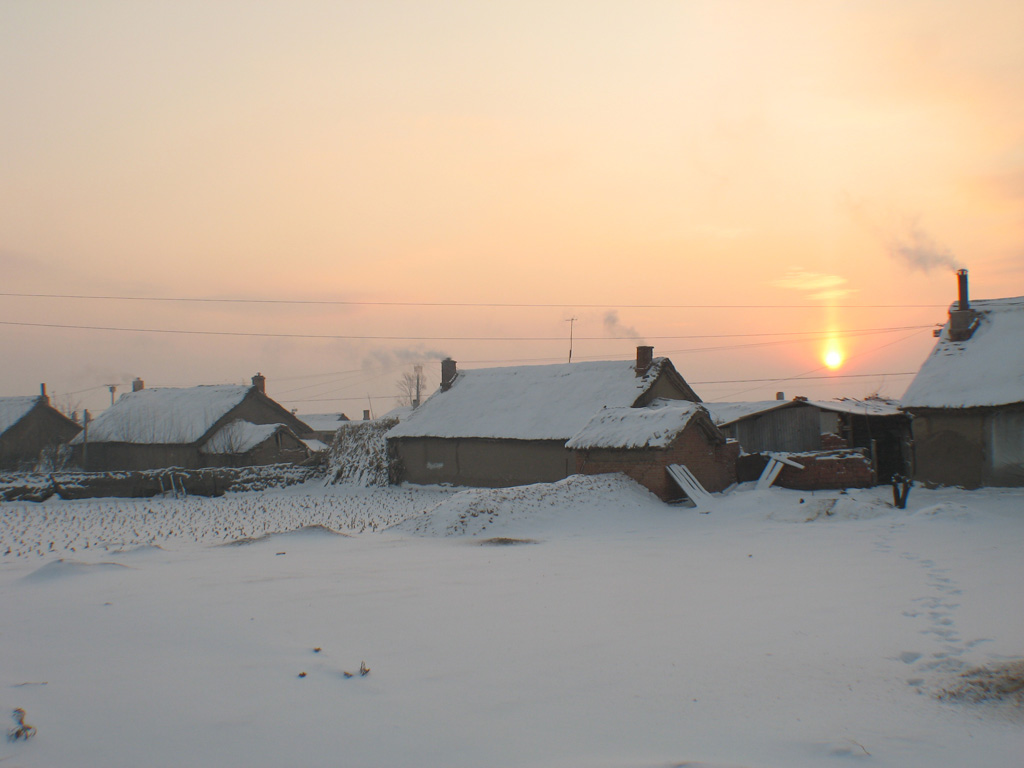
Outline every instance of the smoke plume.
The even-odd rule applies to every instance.
[[[937,244],[930,235],[923,230],[915,220],[908,225],[908,231],[902,235],[894,236],[889,244],[890,255],[908,266],[913,270],[919,270],[926,273],[935,267],[955,269],[960,269],[963,265],[952,253],[949,249]]]
[[[611,336],[619,338],[627,338],[642,341],[641,337],[633,327],[623,325],[620,321],[616,310],[610,310],[603,316],[603,322],[606,332]]]

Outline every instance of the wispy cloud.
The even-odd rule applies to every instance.
[[[807,271],[797,267],[788,271],[785,276],[772,282],[773,286],[807,292],[812,300],[828,301],[842,298],[855,292],[851,289],[843,287],[848,282],[843,276]]]

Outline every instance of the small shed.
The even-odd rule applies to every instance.
[[[894,474],[905,474],[907,446],[909,441],[909,419],[896,401],[875,396],[862,399],[846,398],[813,401],[803,397],[773,401],[710,403],[706,405],[716,423],[729,438],[738,440],[744,452],[750,454],[775,452],[802,453],[858,448],[865,449],[879,482],[888,482]]]
[[[670,466],[680,464],[686,467],[707,491],[715,492],[723,490],[736,482],[736,462],[739,451],[739,444],[730,440],[716,427],[705,408],[699,403],[658,399],[644,408],[614,407],[601,409],[565,446],[575,454],[576,473],[582,474],[623,473],[643,485],[664,500],[676,499],[681,495],[668,470]]]
[[[68,443],[81,431],[82,427],[51,406],[43,384],[40,396],[0,397],[0,468],[5,470],[32,469],[37,465],[43,452]]]
[[[200,446],[199,451],[204,457],[204,467],[224,466],[229,467],[256,466],[285,463],[300,463],[310,457],[311,451],[309,446],[295,434],[291,428],[283,424],[256,424],[240,419],[236,419],[218,430]]]
[[[975,488],[982,486],[1024,486],[1024,297],[970,301],[966,294],[966,274],[962,274],[960,298],[950,307],[949,318],[936,344],[902,399],[903,406],[912,416],[915,479],[931,483]]]
[[[728,438],[738,441],[746,453],[811,451],[822,449],[821,422],[818,410],[811,407],[805,397],[791,400],[711,403],[705,404],[714,421]]]

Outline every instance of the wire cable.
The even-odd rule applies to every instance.
[[[343,306],[425,307],[470,308],[554,308],[609,309],[613,308],[634,309],[821,309],[825,304],[636,304],[609,302],[603,303],[455,302],[376,301],[291,299],[257,299],[135,296],[0,292],[3,297],[115,301],[214,303]],[[845,304],[841,305],[826,305],[841,308],[905,309],[910,308],[946,308],[947,304]]]

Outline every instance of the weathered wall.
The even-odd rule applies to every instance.
[[[668,475],[666,467],[673,464],[683,464],[690,470],[705,489],[711,492],[721,491],[737,481],[736,463],[739,452],[739,443],[712,443],[699,428],[691,425],[666,449],[626,449],[616,450],[600,449],[576,451],[576,472],[582,474],[598,474],[621,472],[647,488],[664,500],[679,498],[683,495]]]
[[[391,441],[398,463],[398,475],[404,481],[419,484],[436,484],[443,483],[479,487],[504,487],[561,480],[572,474],[575,465],[572,453],[564,447],[564,441],[499,440],[475,438],[450,439],[418,437],[414,438],[397,438]]]
[[[784,465],[774,484],[786,488],[801,490],[818,490],[871,487],[876,483],[869,455],[865,449],[847,449],[849,450],[825,451],[815,453],[791,454],[788,458],[802,465],[804,469]]]
[[[254,424],[284,424],[290,428],[300,437],[306,437],[313,434],[312,429],[307,425],[280,405],[253,389],[242,401],[224,417],[210,433],[211,435],[218,428],[240,418]]]
[[[740,442],[743,450],[749,453],[765,451],[808,451],[821,449],[821,433],[819,410],[811,406],[781,408],[736,423],[723,428],[723,432]]]
[[[637,401],[637,406],[642,407],[648,404],[655,399],[660,398],[675,400],[690,400],[689,394],[676,385],[668,374],[663,372],[643,394]]]
[[[49,446],[65,444],[73,438],[80,430],[77,426],[44,404],[37,404],[18,422],[0,436],[0,469],[30,469],[36,464],[43,449]]]
[[[291,434],[279,431],[262,443],[244,454],[202,454],[200,458],[202,467],[251,467],[278,464],[300,464],[310,456],[304,444]]]
[[[196,445],[161,445],[118,443],[91,443],[74,445],[73,463],[89,472],[98,471],[143,470],[176,467],[188,469],[195,469],[203,466],[203,459]]]
[[[924,482],[970,488],[985,486],[1024,486],[1024,404],[1000,408],[981,408],[913,411],[912,425],[914,452],[914,479]]]

